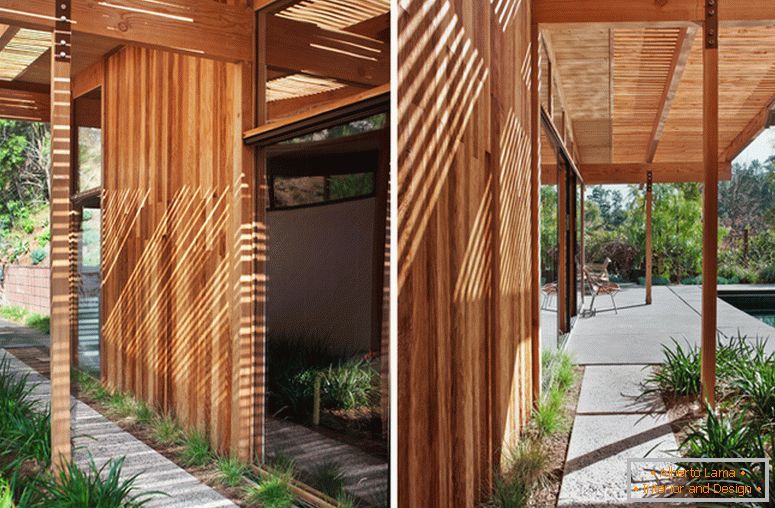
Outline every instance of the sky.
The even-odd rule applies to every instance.
[[[775,154],[775,128],[772,127],[764,131],[736,158],[734,162],[741,163],[748,163],[755,159],[764,160]]]

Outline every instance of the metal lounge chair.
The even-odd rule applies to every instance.
[[[618,310],[615,301],[615,296],[622,290],[618,284],[603,279],[603,277],[599,275],[590,273],[590,272],[585,266],[584,271],[584,276],[588,283],[592,293],[592,299],[588,311],[588,315],[592,315],[596,314],[594,307],[596,297],[599,295],[607,295],[611,297],[615,313],[618,314]]]

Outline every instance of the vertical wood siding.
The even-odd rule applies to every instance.
[[[408,0],[399,4],[398,248],[398,365],[399,505],[404,506],[474,506],[485,496],[504,446],[517,441],[531,409],[530,217],[530,1],[518,0],[482,2]]]
[[[250,305],[242,305],[240,298],[245,296],[241,274],[240,246],[244,248],[244,224],[252,218],[252,203],[244,198],[244,188],[253,186],[249,151],[244,151],[241,139],[246,104],[251,104],[244,73],[252,72],[247,64],[230,64],[149,49],[126,48],[107,59],[103,94],[105,107],[105,158],[103,212],[103,373],[108,385],[129,391],[161,410],[172,413],[186,426],[207,432],[215,449],[250,453],[252,399],[248,391],[252,389],[250,349]]]

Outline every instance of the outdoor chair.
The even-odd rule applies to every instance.
[[[592,293],[592,298],[588,312],[591,316],[597,312],[594,309],[595,300],[598,295],[607,295],[611,297],[615,313],[618,314],[618,310],[615,301],[615,296],[622,290],[618,284],[605,280],[600,275],[592,274],[585,266],[584,275],[589,285],[589,287]]]
[[[586,264],[586,268],[589,272],[589,273],[598,277],[605,282],[610,282],[610,277],[607,269],[611,262],[611,258],[607,257],[606,258],[603,263],[590,263]]]
[[[557,282],[552,282],[546,284],[542,287],[543,299],[541,306],[541,310],[552,310],[549,308],[549,304],[552,298],[557,296],[558,291],[558,287]]]

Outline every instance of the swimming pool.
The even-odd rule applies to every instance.
[[[735,290],[719,291],[719,297],[731,305],[753,316],[771,326],[775,327],[775,289],[752,289],[750,290]]]

